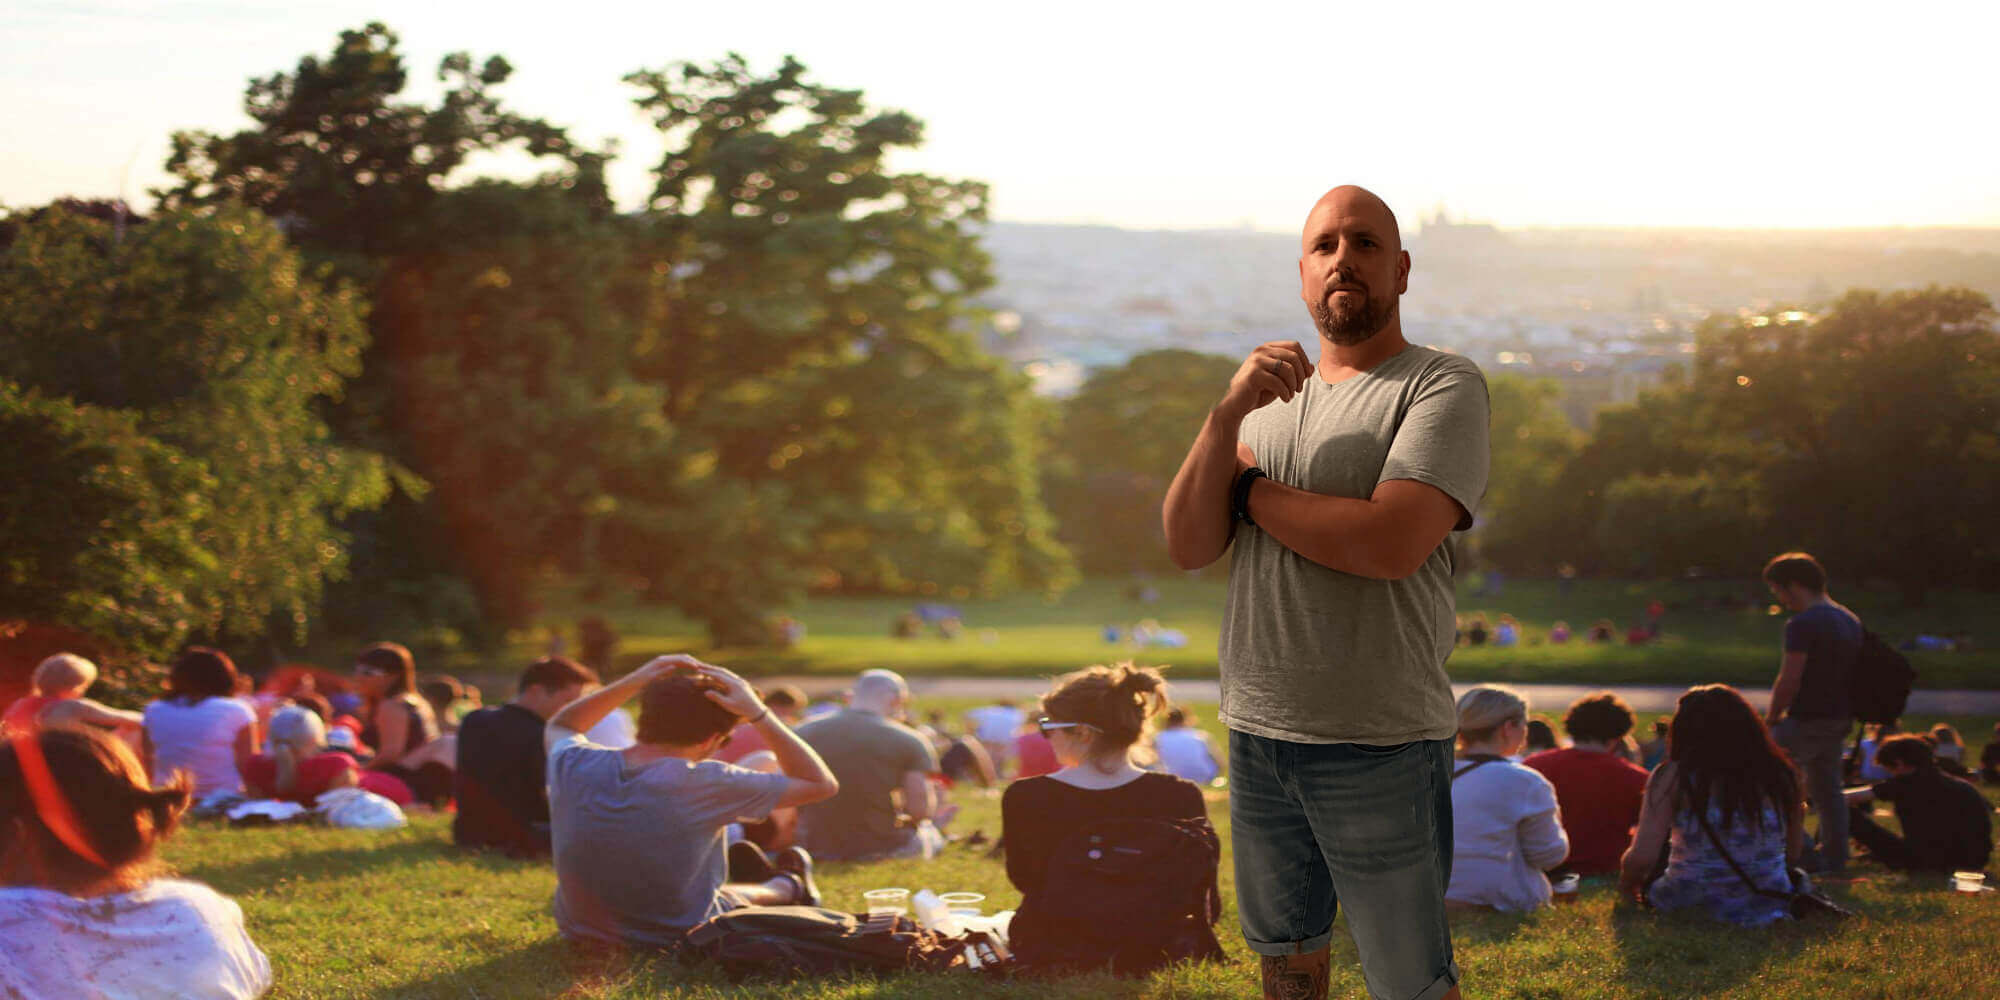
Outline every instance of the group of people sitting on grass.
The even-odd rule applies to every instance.
[[[1452,777],[1454,858],[1447,899],[1454,904],[1520,912],[1550,904],[1554,877],[1616,876],[1621,894],[1661,910],[1694,909],[1731,923],[1756,926],[1786,918],[1791,894],[1812,888],[1801,867],[1806,855],[1806,799],[1799,771],[1749,703],[1731,687],[1708,684],[1685,692],[1666,726],[1662,758],[1650,772],[1629,758],[1633,712],[1612,693],[1589,695],[1572,705],[1563,721],[1572,745],[1519,756],[1528,743],[1529,705],[1519,693],[1501,686],[1474,687],[1459,698],[1459,753]],[[1984,868],[1992,853],[1992,807],[1973,784],[1941,768],[1930,737],[1895,734],[1872,751],[1883,779],[1846,792],[1847,835],[1893,871],[1940,874]],[[1872,802],[1890,803],[1902,832],[1893,832],[1872,821]]]
[[[860,674],[840,706],[811,706],[795,688],[760,693],[736,673],[684,656],[660,657],[606,686],[589,667],[554,655],[529,665],[508,702],[471,712],[458,725],[447,778],[457,844],[553,860],[555,926],[571,941],[622,948],[673,948],[696,925],[742,907],[821,903],[814,860],[915,858],[939,851],[952,811],[941,758],[962,751],[993,766],[976,730],[954,737],[939,718],[911,727],[907,685],[889,670]],[[433,707],[415,693],[409,653],[386,643],[363,652],[356,674],[367,722],[359,739],[392,756],[379,768],[329,747],[327,721],[309,704],[279,705],[262,726],[224,653],[192,648],[173,665],[166,697],[135,715],[87,699],[96,668],[78,656],[54,656],[35,672],[35,691],[0,716],[0,942],[0,984],[23,996],[57,996],[76,981],[113,993],[143,978],[133,995],[256,996],[270,984],[269,964],[247,936],[238,906],[203,886],[160,876],[156,849],[199,795],[237,790],[307,800],[333,787],[420,787],[434,780],[407,766],[412,754],[440,738]],[[1660,762],[1651,772],[1632,760],[1633,712],[1610,693],[1581,698],[1562,720],[1571,744],[1519,757],[1529,741],[1529,705],[1506,687],[1474,687],[1459,700],[1460,751],[1451,776],[1455,851],[1447,896],[1455,904],[1524,912],[1552,902],[1551,875],[1616,877],[1621,894],[1661,910],[1694,909],[1743,926],[1782,920],[1806,841],[1803,782],[1756,712],[1734,689],[1714,684],[1688,690],[1659,740]],[[1132,972],[1214,950],[1216,849],[1201,785],[1163,767],[1173,757],[1212,779],[1213,756],[1168,703],[1158,672],[1119,664],[1059,678],[1030,724],[1054,758],[1054,769],[1015,777],[1000,800],[1006,875],[1023,896],[1010,932],[1023,965],[1057,970],[1097,963]],[[1888,735],[1872,753],[1883,780],[1848,792],[1851,836],[1888,868],[1914,872],[1982,869],[1991,855],[1991,809],[1972,785],[1943,771],[1926,736]],[[1076,900],[1081,836],[1138,820],[1187,834],[1202,861],[1155,877],[1193,880],[1199,905],[1172,924],[1083,920],[1091,902]],[[1874,801],[1894,807],[1901,834],[1872,822]]]

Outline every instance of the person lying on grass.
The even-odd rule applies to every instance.
[[[83,695],[99,676],[97,666],[85,657],[61,652],[44,660],[36,668],[31,679],[33,693],[15,700],[0,717],[0,728],[27,734],[41,727],[90,727],[112,731],[135,742],[143,726],[143,718],[139,713],[109,708]]]
[[[558,882],[551,909],[562,935],[574,941],[640,948],[674,948],[688,929],[725,912],[743,907],[819,903],[809,854],[795,847],[766,860],[758,850],[725,849],[724,829],[732,822],[761,820],[773,811],[833,798],[840,786],[821,758],[767,708],[741,676],[683,654],[656,658],[615,683],[573,702],[550,718],[545,731],[554,865]],[[739,721],[758,726],[780,767],[779,773],[761,773],[710,759]],[[641,701],[637,744],[621,751],[592,745],[584,735],[604,716],[635,696]]]
[[[1875,859],[1895,870],[1941,872],[1983,870],[1992,854],[1992,807],[1972,783],[1944,772],[1936,763],[1930,743],[1922,736],[1907,733],[1883,740],[1875,760],[1891,777],[1869,787],[1846,790],[1852,837],[1870,851]],[[1878,800],[1892,803],[1903,834],[1899,836],[1874,823],[1865,805]]]
[[[203,884],[162,877],[156,849],[172,834],[191,797],[190,779],[183,772],[161,787],[151,783],[135,754],[123,743],[94,731],[49,728],[0,740],[0,995],[25,1000],[60,1000],[77,997],[118,997],[133,1000],[238,1000],[262,995],[273,982],[269,962],[248,936],[239,906]]]

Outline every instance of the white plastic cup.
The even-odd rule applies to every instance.
[[[1954,889],[1959,892],[1976,894],[1984,891],[1986,876],[1984,872],[1966,871],[1953,872]]]
[[[878,921],[892,923],[896,918],[905,916],[909,913],[910,891],[906,888],[884,888],[864,892],[868,916],[871,923]]]
[[[983,894],[970,892],[944,893],[939,897],[953,916],[980,916],[982,912],[982,905],[986,898]]]
[[[1554,880],[1552,884],[1552,891],[1554,895],[1554,901],[1558,903],[1570,903],[1576,901],[1580,885],[1580,876],[1575,873],[1568,873]]]

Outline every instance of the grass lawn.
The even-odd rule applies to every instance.
[[[453,851],[444,816],[420,815],[407,830],[379,833],[318,829],[234,830],[206,824],[188,828],[169,846],[168,859],[184,875],[207,882],[242,902],[253,937],[272,959],[279,983],[273,996],[289,998],[812,998],[1231,998],[1257,996],[1255,966],[1236,933],[1225,791],[1214,791],[1209,811],[1225,843],[1221,879],[1227,906],[1219,932],[1233,964],[1179,967],[1138,982],[1095,976],[1053,983],[985,981],[970,974],[791,983],[732,983],[711,970],[647,958],[595,959],[576,955],[561,942],[546,911],[554,880],[547,866]],[[1966,896],[1909,884],[1879,869],[1862,869],[1868,879],[1832,890],[1864,919],[1745,932],[1684,915],[1658,915],[1616,904],[1609,884],[1586,885],[1578,903],[1525,916],[1455,915],[1452,929],[1466,997],[1580,1000],[1595,998],[1983,998],[2000,995],[2000,952],[1994,951],[1993,928],[2000,923],[2000,895]],[[887,886],[984,892],[991,908],[1011,907],[1018,900],[998,859],[956,844],[938,861],[824,865],[821,884],[831,906],[859,909],[865,889]],[[998,797],[965,794],[956,832],[999,832]],[[1336,933],[1334,997],[1365,996],[1352,944]],[[1988,725],[1960,718],[1975,756]],[[970,703],[940,699],[915,706],[956,714]]]
[[[544,650],[548,626],[560,627],[574,640],[574,623],[588,614],[603,614],[623,636],[619,663],[626,668],[660,652],[693,650],[750,673],[850,674],[872,667],[888,667],[908,674],[1042,676],[1121,658],[1173,665],[1175,676],[1214,676],[1224,583],[1194,577],[1156,580],[1160,600],[1145,605],[1127,596],[1125,581],[1092,580],[1054,602],[1027,594],[987,601],[949,601],[963,613],[965,631],[957,640],[891,638],[890,624],[917,601],[898,597],[814,597],[790,612],[808,627],[805,639],[791,650],[710,649],[700,627],[673,612],[628,602],[592,606],[556,599],[536,627],[519,633],[510,654],[522,664]],[[1723,682],[1766,687],[1775,674],[1783,617],[1770,615],[1761,585],[1702,581],[1643,582],[1579,581],[1566,594],[1554,580],[1509,581],[1499,595],[1458,594],[1459,613],[1512,614],[1524,623],[1531,645],[1458,649],[1449,662],[1453,680],[1609,684]],[[1925,610],[1904,611],[1898,594],[1885,591],[1835,591],[1873,627],[1893,641],[1918,632],[1972,634],[1978,653],[1910,653],[1922,687],[2000,689],[2000,595],[1939,591]],[[1629,626],[1656,595],[1668,605],[1662,641],[1645,646],[1538,643],[1555,621],[1564,619],[1579,633],[1600,617]],[[1125,627],[1148,619],[1187,635],[1185,648],[1138,648],[1105,640],[1106,625]],[[1725,594],[1758,602],[1735,610],[1715,610],[1713,600]],[[468,663],[457,667],[474,673],[485,665]],[[496,671],[511,679],[517,666]]]

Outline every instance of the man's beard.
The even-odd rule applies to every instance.
[[[1365,296],[1366,301],[1359,307],[1336,311],[1324,296],[1311,307],[1311,314],[1321,337],[1338,346],[1351,346],[1365,342],[1384,329],[1397,310],[1398,298],[1393,296],[1379,300],[1370,293]]]

